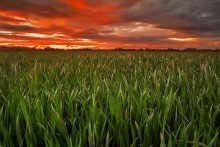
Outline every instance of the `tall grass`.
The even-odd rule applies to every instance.
[[[0,146],[4,147],[13,146],[45,146],[49,147],[54,146],[60,147],[67,146],[71,147],[74,146],[106,147],[111,146],[141,146],[145,147],[150,146],[178,146],[182,147],[191,146],[220,146],[220,72],[220,53],[168,53],[152,52],[148,53],[140,52],[58,52],[0,52]]]

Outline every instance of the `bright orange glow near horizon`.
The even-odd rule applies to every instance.
[[[56,48],[101,48],[105,49],[120,48],[185,48],[189,47],[200,48],[220,48],[220,31],[219,22],[220,24],[219,9],[220,1],[216,0],[173,1],[159,0],[111,0],[80,0],[40,0],[36,1],[26,0],[14,0],[6,1],[0,1],[0,45],[13,46],[48,46]]]

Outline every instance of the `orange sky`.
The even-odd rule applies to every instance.
[[[125,48],[184,48],[188,47],[205,48],[220,48],[220,16],[219,18],[220,11],[218,7],[220,3],[218,0],[193,0],[178,1],[156,0],[79,0],[40,0],[36,1],[32,0],[5,0],[0,2],[0,45],[31,46],[48,46],[60,48],[82,48],[86,47],[95,48],[116,48],[120,47]]]

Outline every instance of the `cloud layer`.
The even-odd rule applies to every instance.
[[[219,0],[187,0],[183,1],[177,0],[128,0],[124,1],[94,0],[71,0],[40,0],[36,1],[28,0],[11,0],[0,2],[0,45],[26,45],[30,46],[51,45],[83,47],[106,48],[124,47],[125,48],[166,48],[170,47],[179,48],[191,47],[204,48],[220,48],[220,17]]]

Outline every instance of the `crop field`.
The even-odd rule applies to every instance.
[[[208,52],[124,52],[102,51],[82,52],[78,51],[72,52],[48,52],[0,52],[0,147],[20,146],[37,147],[62,147],[66,146],[71,147],[118,147],[136,147],[179,146],[177,147],[198,146],[220,146],[220,53]]]

